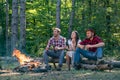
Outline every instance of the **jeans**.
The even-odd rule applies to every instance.
[[[43,55],[44,62],[48,67],[48,60],[49,62],[48,56],[52,57],[53,58],[58,58],[59,60],[59,66],[62,66],[64,58],[64,50],[56,50],[58,51],[51,50],[47,50],[49,51],[44,50]]]
[[[74,64],[79,64],[81,62],[81,55],[83,55],[85,57],[91,60],[97,60],[97,59],[101,59],[103,55],[102,53],[103,53],[103,51],[101,47],[97,48],[96,52],[91,52],[87,50],[84,50],[80,48],[76,48],[76,51],[74,55],[74,60],[73,61],[74,61]],[[80,54],[82,54],[80,55]]]

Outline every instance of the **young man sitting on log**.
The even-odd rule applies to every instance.
[[[87,30],[86,31],[86,39],[85,39],[79,43],[77,49],[76,47],[76,51],[74,55],[74,65],[75,69],[78,69],[80,67],[81,59],[81,55],[84,57],[88,58],[88,60],[94,60],[101,59],[102,58],[102,54],[103,50],[102,52],[102,47],[105,45],[102,39],[99,37],[95,35],[95,31],[93,29],[89,29]]]
[[[64,50],[66,47],[66,39],[60,35],[61,30],[58,28],[54,28],[53,31],[53,38],[52,36],[48,42],[47,46],[44,52],[43,51],[43,55],[44,61],[47,67],[47,69],[51,69],[50,68],[48,64],[48,56],[50,56],[50,57],[59,59],[59,63],[57,69],[57,70],[61,70],[62,65],[64,58]]]

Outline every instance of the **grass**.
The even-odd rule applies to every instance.
[[[17,62],[3,61],[1,63],[3,68],[6,69],[7,69],[7,71],[3,73],[0,74],[0,80],[120,80],[120,69],[114,69],[110,71],[106,70],[107,71],[95,71],[80,69],[82,70],[76,70],[72,69],[71,71],[68,71],[66,65],[64,64],[62,71],[51,70],[47,72],[41,73],[20,73],[12,72],[11,70],[15,67],[19,65]],[[1,73],[3,70],[0,71]]]

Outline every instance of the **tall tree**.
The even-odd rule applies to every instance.
[[[18,0],[12,0],[12,17],[11,30],[11,50],[13,50],[13,49],[18,47]]]
[[[5,25],[5,8],[4,4],[5,6],[5,2],[6,1],[2,0],[0,2],[0,48],[1,48],[0,52],[3,56],[5,53],[5,41],[6,43],[5,38],[5,31],[6,33],[5,28],[6,28]]]
[[[6,0],[6,54],[9,55],[8,52],[9,54],[9,38],[8,34],[9,24],[9,5],[8,0]]]
[[[60,28],[60,17],[61,5],[61,0],[57,0],[56,11],[56,27]]]
[[[106,0],[106,11],[107,9],[106,16],[106,21],[107,31],[109,34],[110,30],[110,20],[111,20],[110,16],[110,12],[107,10],[110,6],[110,1],[108,0]]]
[[[107,29],[106,27],[106,33],[109,33],[106,35],[108,39],[107,43],[108,41],[109,44],[110,46],[111,41],[110,43],[111,31],[111,25],[110,27],[111,22],[111,18],[110,13],[108,9],[110,6],[110,1],[108,0],[106,0],[105,4],[106,12],[106,25]]]
[[[20,49],[23,51],[25,51],[26,37],[26,18],[25,14],[26,6],[25,8],[26,4],[26,1],[24,0],[20,0]]]
[[[88,10],[89,12],[88,11],[89,18],[88,23],[92,23],[91,22],[92,10],[92,0],[88,0],[88,4],[89,8]]]
[[[72,0],[72,8],[70,17],[69,26],[68,33],[69,39],[72,31],[73,23],[73,22],[75,14],[75,0]]]
[[[86,25],[85,24],[85,18],[84,7],[84,0],[82,0],[83,7],[82,16],[82,26]]]

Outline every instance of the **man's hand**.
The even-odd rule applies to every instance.
[[[79,45],[76,46],[82,49],[84,49],[84,45],[77,44]]]
[[[100,47],[101,47],[105,45],[104,42],[99,43],[94,45],[86,45],[85,48],[89,49],[90,48],[97,47],[95,48]]]
[[[55,49],[55,50],[59,50],[60,48],[56,46]]]
[[[88,49],[94,47],[91,45],[86,45],[85,48]]]
[[[44,50],[48,51],[50,49],[46,47],[46,49]]]
[[[66,48],[64,47],[57,47],[56,45],[55,50],[62,50]]]

